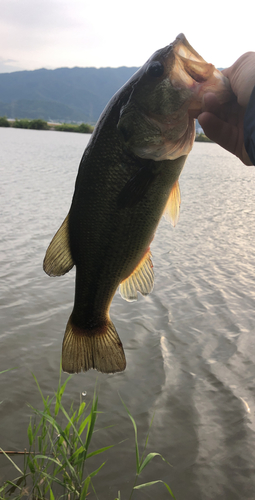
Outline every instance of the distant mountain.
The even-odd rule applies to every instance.
[[[0,74],[0,116],[6,116],[10,118],[39,118],[49,121],[83,122],[94,124],[109,100],[120,87],[137,71],[137,67],[101,68],[80,68],[76,67],[71,69],[67,68],[61,68],[53,70],[42,69],[31,71],[22,71]]]

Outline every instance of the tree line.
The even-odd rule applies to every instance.
[[[13,121],[8,120],[5,116],[0,118],[0,127],[8,127],[28,129],[45,130],[51,130],[72,132],[85,133],[93,133],[93,128],[91,125],[83,123],[79,124],[80,125],[67,123],[59,124],[55,124],[49,123],[44,120],[40,119],[35,119],[31,120],[27,119],[16,119]]]

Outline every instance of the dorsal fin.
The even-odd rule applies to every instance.
[[[69,232],[68,228],[69,218],[69,214],[65,219],[57,232],[53,238],[48,248],[44,259],[43,268],[46,273],[50,276],[60,276],[68,272],[74,265],[70,249],[69,242]]]
[[[177,223],[179,219],[180,207],[181,201],[181,197],[179,185],[179,181],[177,180],[174,184],[167,202],[164,213],[165,218],[171,222],[174,227]]]
[[[150,250],[148,250],[135,269],[131,275],[120,284],[119,290],[121,295],[124,299],[128,301],[132,301],[137,300],[137,292],[139,291],[142,295],[146,296],[152,291],[154,284],[154,277],[153,264],[151,258],[151,254]]]

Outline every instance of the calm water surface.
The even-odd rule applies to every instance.
[[[255,335],[255,246],[255,169],[246,166],[214,144],[195,143],[180,179],[182,198],[180,221],[174,230],[163,218],[152,246],[156,285],[151,295],[132,303],[125,302],[117,292],[112,305],[111,316],[123,342],[127,359],[127,371],[116,375],[105,375],[92,371],[74,376],[68,384],[63,403],[68,408],[72,401],[79,402],[81,392],[86,391],[88,401],[92,398],[96,380],[99,392],[99,409],[98,428],[93,445],[94,449],[111,444],[117,445],[108,452],[107,462],[94,483],[99,500],[113,500],[120,489],[123,500],[128,497],[135,473],[135,451],[132,425],[121,403],[120,395],[137,421],[140,444],[144,442],[151,418],[156,412],[147,450],[160,452],[173,466],[168,466],[158,458],[145,469],[140,482],[162,479],[170,485],[178,500],[255,500]],[[35,374],[45,395],[52,396],[57,387],[62,339],[73,301],[74,289],[74,270],[62,278],[50,278],[41,270],[46,247],[69,210],[78,165],[89,136],[59,132],[0,129],[0,203],[1,215],[0,270],[0,370],[16,367],[14,371],[0,375],[0,446],[6,450],[23,450],[27,445],[26,431],[31,413],[28,403],[42,409],[41,399],[31,373]],[[169,495],[162,485],[135,493],[133,498],[168,499]],[[5,457],[0,456],[0,482],[10,478],[10,468]]]

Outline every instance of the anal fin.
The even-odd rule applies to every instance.
[[[116,329],[109,318],[104,323],[92,328],[81,329],[73,324],[71,315],[67,325],[62,347],[62,370],[69,373],[77,373],[91,369],[95,369],[104,373],[111,373],[120,372],[124,370],[126,366],[126,361],[124,351]]]
[[[131,275],[120,284],[120,293],[123,298],[128,301],[132,301],[137,300],[137,292],[139,291],[142,295],[146,296],[152,291],[154,284],[154,277],[153,264],[151,258],[151,253],[149,249]]]
[[[46,252],[43,264],[43,268],[46,273],[50,276],[60,276],[68,272],[74,265],[70,249],[69,242],[69,230],[68,232],[69,214],[65,219],[57,232],[53,238]]]
[[[181,197],[179,183],[178,179],[174,184],[168,199],[165,209],[164,214],[165,218],[171,222],[174,227],[178,223],[180,211]]]

